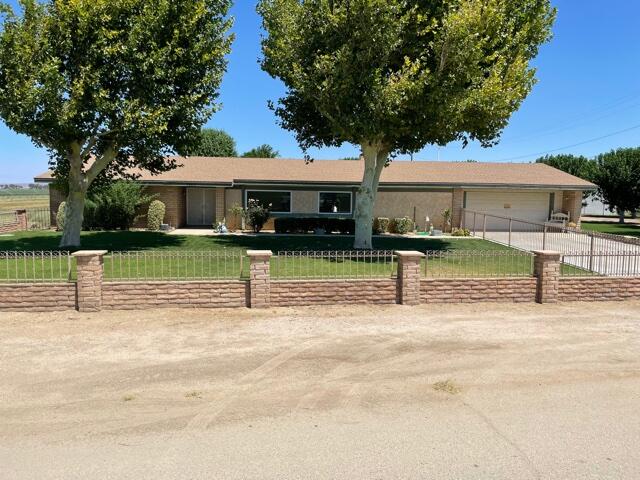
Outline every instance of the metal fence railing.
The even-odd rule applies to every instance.
[[[30,230],[49,230],[52,226],[52,216],[50,208],[33,208],[26,210],[27,222],[27,228]]]
[[[564,253],[562,257],[561,276],[598,276],[621,277],[635,277],[640,276],[640,253],[636,252],[622,251],[618,252],[574,252]]]
[[[57,282],[68,281],[72,279],[72,257],[68,252],[54,251],[2,251],[0,254],[0,283],[13,283],[32,282],[36,283],[45,282]]]
[[[3,226],[14,225],[18,223],[18,219],[17,214],[15,211],[2,211],[4,212],[0,212],[0,226]]]
[[[640,239],[589,231],[585,231],[555,223],[539,223],[467,210],[463,210],[462,223],[474,236],[514,248],[527,251],[542,250],[552,250],[567,255],[567,265],[598,275],[614,275],[618,272],[622,272],[626,275],[640,275],[640,268],[635,268],[634,257],[640,257]],[[567,266],[567,271],[572,270]]]
[[[280,251],[271,258],[271,274],[273,278],[280,279],[342,279],[375,278],[391,278],[396,276],[396,261],[394,251]]]
[[[108,253],[104,259],[104,278],[108,281],[153,281],[176,280],[208,280],[239,279],[248,275],[248,261],[244,252],[210,251],[123,251]]]
[[[453,250],[451,251],[427,251],[423,264],[423,273],[426,278],[487,278],[528,277],[534,274],[534,255],[528,252],[515,250],[479,251],[465,251]]]

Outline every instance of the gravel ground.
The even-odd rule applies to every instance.
[[[382,479],[409,478],[450,479],[636,479],[640,466],[640,302],[606,304],[422,306],[275,309],[264,311],[236,310],[166,310],[91,314],[0,314],[0,462],[3,479],[319,478]]]

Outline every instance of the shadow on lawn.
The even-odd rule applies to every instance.
[[[278,251],[320,251],[353,250],[353,236],[327,236],[301,235],[279,236],[267,234],[249,235],[203,236],[169,235],[158,232],[134,231],[111,231],[107,232],[83,232],[81,250],[101,250],[116,251],[167,250],[241,250],[253,249]],[[474,239],[467,239],[454,241],[414,237],[375,237],[374,242],[374,250],[417,250],[423,252],[430,250],[436,251],[451,250],[488,250],[504,248],[497,245]],[[23,250],[27,251],[48,250],[58,250],[60,232],[22,232],[11,236],[0,237],[0,250]]]

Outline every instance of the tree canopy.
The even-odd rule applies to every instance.
[[[444,145],[453,141],[477,141],[484,146],[494,145],[511,116],[531,90],[535,82],[535,70],[530,65],[541,44],[549,39],[555,11],[547,0],[437,0],[414,2],[403,0],[335,0],[331,1],[261,0],[258,5],[266,35],[263,40],[262,69],[285,83],[286,94],[273,106],[283,128],[294,132],[301,148],[339,146],[346,142],[361,146],[365,160],[363,180],[356,197],[356,248],[371,248],[372,213],[381,171],[393,153],[416,152],[428,144]]]
[[[547,155],[536,160],[536,163],[543,163],[585,180],[592,181],[598,167],[595,160],[582,156],[578,156],[570,154],[562,154],[558,155]]]
[[[186,152],[181,153],[184,155],[211,157],[237,157],[236,143],[232,136],[223,130],[211,129],[202,129],[200,133],[198,143],[192,148]]]
[[[244,153],[241,157],[250,158],[277,158],[280,153],[271,146],[267,144],[263,144]]]
[[[620,216],[620,221],[624,224],[624,216],[627,211],[634,212],[640,209],[640,148],[622,148],[596,156],[597,167],[592,181],[597,184],[599,188],[598,193],[611,209],[617,211]]]
[[[228,33],[232,21],[227,15],[232,0],[45,0],[19,0],[21,11],[15,12],[4,3],[0,27],[0,116],[11,129],[30,137],[34,144],[49,150],[51,166],[56,176],[67,179],[69,193],[66,204],[66,218],[62,246],[79,246],[84,202],[89,186],[100,176],[126,176],[132,166],[157,173],[177,166],[166,156],[177,151],[187,151],[197,144],[200,129],[217,108],[216,100],[232,39]]]

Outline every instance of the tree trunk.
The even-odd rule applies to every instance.
[[[102,155],[96,158],[90,167],[84,172],[84,161],[89,155],[97,140],[95,138],[89,139],[87,148],[82,152],[82,141],[71,142],[68,154],[69,168],[68,180],[69,192],[65,207],[65,221],[63,233],[60,243],[60,248],[76,248],[81,246],[81,234],[86,196],[89,187],[95,179],[115,157],[117,152],[115,144],[110,144]]]
[[[362,145],[362,149],[364,158],[364,171],[362,183],[356,194],[355,217],[356,224],[354,246],[355,249],[372,249],[373,212],[380,178],[382,171],[388,160],[388,151],[378,144],[367,143]]]
[[[619,222],[620,224],[624,224],[625,222],[625,210],[623,209],[618,209]]]
[[[65,221],[63,233],[60,243],[60,248],[67,248],[80,247],[81,242],[80,238],[83,220],[84,209],[86,194],[86,190],[82,189],[77,186],[73,187],[70,181],[70,187],[69,194],[66,200],[65,209]]]

